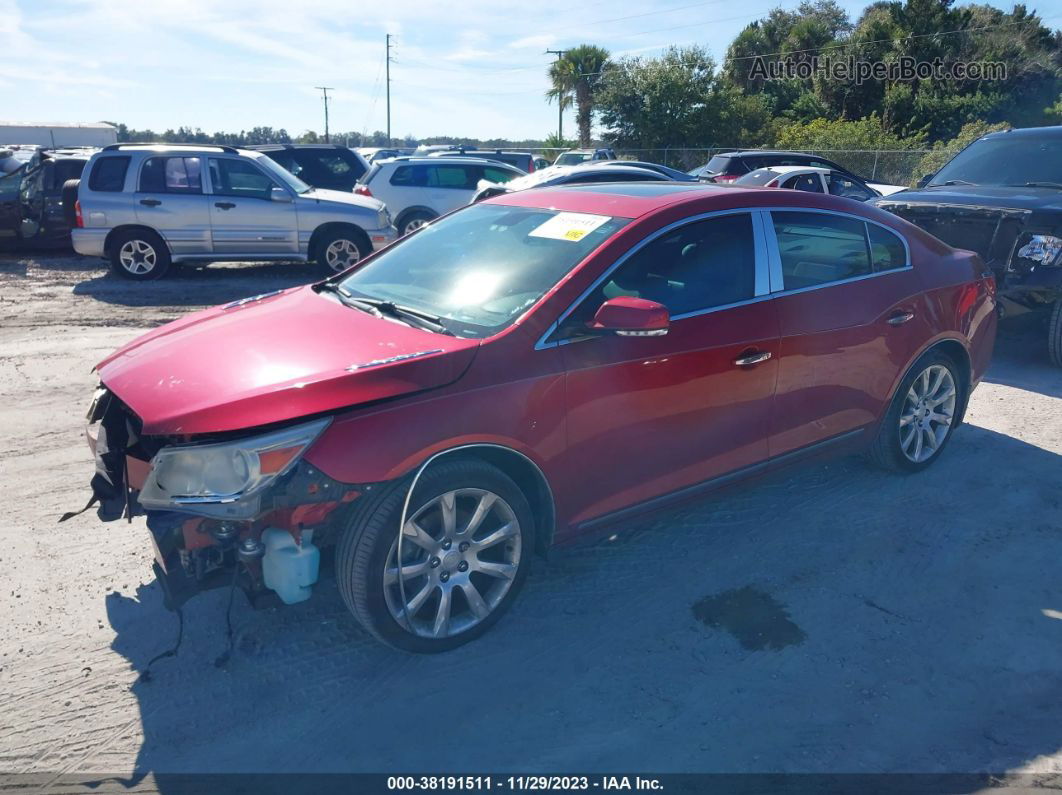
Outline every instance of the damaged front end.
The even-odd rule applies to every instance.
[[[307,599],[317,576],[320,545],[332,542],[341,511],[361,494],[363,488],[337,482],[303,460],[302,456],[332,421],[328,417],[278,428],[194,439],[144,436],[139,418],[113,393],[101,386],[97,391],[88,415],[87,437],[97,463],[91,484],[98,515],[103,522],[145,514],[155,553],[154,571],[164,590],[166,607],[175,609],[201,590],[238,583],[256,607],[279,601],[290,604]]]

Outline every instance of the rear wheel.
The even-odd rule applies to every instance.
[[[409,483],[406,479],[374,496],[367,496],[341,540],[337,552],[337,577],[343,598],[360,623],[378,638],[395,647],[414,652],[440,652],[460,646],[486,632],[510,606],[525,579],[534,545],[532,515],[525,495],[508,476],[488,464],[473,460],[455,460],[430,467],[422,476],[410,501],[399,556],[398,527]]]
[[[1051,361],[1057,366],[1062,367],[1062,296],[1054,302],[1048,326],[1048,350]]]
[[[112,270],[122,277],[137,280],[152,280],[160,278],[166,274],[171,265],[171,257],[163,240],[156,233],[138,229],[120,232],[110,244],[110,258]]]
[[[900,384],[869,451],[870,458],[877,464],[887,469],[904,472],[912,472],[922,470],[937,459],[949,440],[960,415],[961,406],[968,385],[963,382],[959,370],[951,358],[942,352],[930,351],[917,362]]]
[[[400,231],[402,235],[407,235],[428,223],[436,217],[426,212],[418,211],[407,214],[404,216],[399,226]]]

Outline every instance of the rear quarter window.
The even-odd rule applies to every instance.
[[[903,268],[908,265],[908,259],[906,246],[904,242],[897,234],[871,223],[867,223],[867,229],[871,260],[875,272],[887,271]]]
[[[97,159],[93,167],[89,180],[89,187],[91,191],[112,192],[119,192],[123,190],[126,175],[130,161],[130,156],[110,156]]]

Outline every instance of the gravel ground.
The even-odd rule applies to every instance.
[[[357,627],[326,574],[311,601],[289,608],[253,613],[239,597],[234,612],[238,643],[227,668],[213,665],[225,646],[225,592],[214,591],[187,604],[181,654],[156,664],[153,681],[137,682],[137,672],[175,639],[176,620],[162,608],[143,522],[100,524],[90,512],[57,526],[57,516],[84,503],[92,464],[80,427],[94,381],[91,366],[117,344],[191,309],[310,280],[316,272],[302,265],[234,266],[182,271],[161,283],[133,284],[113,278],[95,261],[69,256],[0,256],[0,611],[0,772],[52,775],[106,772],[137,780],[145,773],[196,771],[551,771],[1062,772],[1062,597],[1058,567],[1062,554],[1062,372],[1049,366],[1037,335],[1012,329],[1002,335],[988,380],[974,394],[966,424],[932,470],[913,477],[885,476],[852,457],[792,469],[558,551],[536,564],[525,592],[505,620],[482,640],[446,655],[418,658],[383,648]]]

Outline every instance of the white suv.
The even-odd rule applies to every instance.
[[[463,156],[403,157],[375,162],[355,189],[355,193],[384,201],[400,234],[407,234],[437,217],[469,203],[482,179],[492,183],[504,183],[517,177],[524,176],[525,172],[501,162]]]

